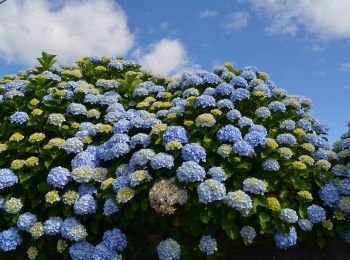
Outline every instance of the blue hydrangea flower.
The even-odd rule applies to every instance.
[[[218,250],[217,246],[217,242],[212,236],[208,235],[203,235],[200,240],[199,247],[200,251],[207,255],[213,255]]]
[[[143,166],[147,164],[155,155],[155,152],[151,149],[141,149],[133,154],[129,162],[130,168],[135,168],[138,166]]]
[[[115,70],[121,70],[123,69],[123,65],[121,61],[117,60],[113,60],[109,62],[108,67],[109,67]]]
[[[102,242],[95,247],[91,259],[97,260],[112,259],[110,260],[115,259],[113,260],[119,259],[117,252],[114,250],[109,249],[105,244],[105,243]]]
[[[278,171],[280,168],[278,161],[274,159],[269,159],[265,160],[262,164],[262,168],[266,171]]]
[[[251,210],[253,207],[252,201],[249,195],[242,191],[242,190],[238,190],[236,191],[227,193],[226,198],[225,196],[225,201],[228,206],[241,212],[242,215],[244,216],[248,215]]]
[[[308,133],[303,136],[303,138],[305,141],[310,143],[317,147],[325,148],[327,145],[327,143],[325,139],[324,139],[320,136],[316,134],[312,133]]]
[[[307,208],[307,215],[309,219],[312,223],[318,223],[322,222],[326,220],[326,213],[325,209],[317,205],[313,204]]]
[[[118,176],[114,181],[112,185],[114,191],[117,192],[122,188],[129,186],[129,180],[128,176],[122,175],[120,176]]]
[[[131,137],[130,142],[130,146],[131,148],[135,148],[137,145],[141,145],[144,148],[148,147],[150,145],[151,141],[150,135],[142,133],[139,133]]]
[[[261,84],[255,87],[254,88],[253,94],[254,93],[255,93],[259,91],[260,92],[264,92],[264,93],[267,97],[271,97],[272,93],[271,94],[271,90],[267,85],[263,84]]]
[[[108,89],[113,89],[118,88],[120,87],[120,83],[118,81],[114,80],[99,79],[95,84],[97,86],[102,87]]]
[[[292,134],[286,133],[284,134],[279,134],[276,139],[276,141],[280,144],[284,145],[295,146],[297,144],[297,140],[296,139]]]
[[[116,201],[110,198],[106,199],[106,200],[104,204],[103,211],[103,215],[108,216],[109,216],[119,211],[118,205]]]
[[[250,92],[248,90],[241,88],[239,88],[235,90],[234,89],[233,93],[232,93],[230,98],[232,102],[235,102],[247,99],[251,98],[250,97]]]
[[[277,232],[276,233],[274,237],[275,244],[277,248],[286,250],[289,247],[296,245],[297,239],[297,235],[296,231],[294,227],[291,227],[290,230],[289,234],[285,234],[279,231]]]
[[[322,122],[318,121],[317,121],[312,125],[312,129],[318,133],[319,134],[325,134],[327,133],[329,129],[328,125]]]
[[[202,74],[203,83],[212,84],[217,84],[220,80],[220,79],[216,74],[212,73],[211,73],[206,72],[203,76]]]
[[[259,145],[264,146],[266,142],[266,135],[263,133],[259,131],[250,131],[244,136],[244,140],[248,142],[252,147],[255,147]]]
[[[297,123],[298,127],[304,130],[307,130],[308,131],[312,129],[312,125],[311,122],[310,122],[307,120],[303,118],[304,119],[300,119]]]
[[[60,82],[61,81],[61,77],[60,76],[55,74],[50,71],[44,71],[43,73],[42,71],[42,76],[43,74],[46,78],[51,80]]]
[[[17,220],[17,227],[21,230],[29,231],[29,230],[37,221],[37,216],[29,212],[27,212],[20,215],[19,216]]]
[[[181,156],[184,161],[194,161],[199,163],[201,161],[205,162],[206,160],[206,152],[204,148],[198,144],[194,143],[190,143],[192,144],[187,144],[183,147],[181,152]]]
[[[327,150],[321,148],[317,150],[314,153],[315,159],[318,160],[323,159],[328,160],[332,152],[333,151]]]
[[[240,112],[241,111],[239,111],[235,109],[231,109],[228,113],[227,111],[226,117],[229,121],[233,122],[237,119],[240,119],[242,116]]]
[[[86,115],[87,113],[87,109],[83,104],[77,103],[71,103],[67,108],[67,113],[74,115]]]
[[[210,202],[221,200],[225,197],[226,193],[225,185],[218,181],[213,179],[208,179],[203,182],[197,187],[197,191],[200,203],[204,203],[206,204]]]
[[[186,98],[192,96],[199,96],[199,92],[198,89],[194,88],[189,88],[187,89],[183,92],[182,97]]]
[[[103,242],[109,249],[119,251],[117,252],[121,252],[126,248],[127,244],[127,239],[125,235],[120,229],[116,228],[113,229],[109,230],[108,230],[104,232],[103,238]]]
[[[11,115],[9,119],[11,123],[16,124],[14,123],[18,124],[22,124],[28,121],[29,119],[29,117],[27,113],[25,112],[15,112],[15,113]]]
[[[98,166],[99,160],[97,157],[97,154],[98,148],[94,146],[90,146],[84,151],[79,153],[75,156],[71,162],[72,169],[84,166],[86,166],[92,169]]]
[[[253,126],[254,124],[252,120],[253,119],[251,119],[247,117],[243,117],[239,119],[238,122],[239,127],[244,128],[242,127],[249,126]]]
[[[1,195],[0,197],[0,208],[1,210],[4,206],[4,199]]]
[[[81,241],[74,244],[69,248],[69,253],[72,260],[84,260],[91,259],[95,249],[95,247],[86,241],[84,240],[85,241]]]
[[[285,104],[279,101],[275,101],[271,102],[268,106],[269,110],[275,112],[280,112],[284,113],[286,112],[286,108]]]
[[[62,237],[73,241],[79,241],[85,239],[87,235],[87,232],[84,226],[74,217],[69,217],[65,219],[62,224],[61,231]]]
[[[47,177],[47,183],[48,183],[57,188],[61,188],[62,189],[65,185],[69,183],[70,179],[69,174],[70,176],[70,171],[67,169],[60,166],[53,168],[49,171],[49,173]]]
[[[118,121],[114,124],[113,129],[113,133],[117,134],[122,133],[126,133],[131,129],[132,125],[129,120],[123,119],[122,119]]]
[[[299,220],[297,212],[292,209],[287,208],[280,210],[279,218],[283,221],[287,223],[295,223]]]
[[[258,108],[255,112],[256,116],[259,118],[265,119],[269,117],[271,114],[270,110],[266,107],[262,107]]]
[[[180,259],[181,252],[180,245],[174,240],[170,238],[160,242],[157,247],[157,251],[159,259],[162,260],[176,260]]]
[[[256,236],[256,232],[254,228],[250,226],[243,226],[240,232],[240,234],[243,240],[247,243],[252,243],[254,239]]]
[[[174,165],[174,157],[171,155],[164,153],[159,153],[152,157],[150,161],[151,167],[155,170],[161,169],[162,168],[171,169]]]
[[[65,142],[63,147],[64,149],[68,154],[73,153],[78,153],[83,151],[84,147],[84,145],[82,141],[75,137],[71,137],[73,138],[68,138]]]
[[[350,195],[350,179],[346,178],[348,179],[343,179],[339,181],[338,185],[338,189],[339,193],[346,195]]]
[[[22,242],[22,238],[21,237],[18,233],[18,229],[13,227],[10,228],[1,232],[0,233],[0,250],[3,251],[12,251],[16,249]]]
[[[233,151],[237,154],[241,156],[245,156],[250,157],[254,155],[254,149],[247,141],[241,140],[235,143],[234,143],[233,147]]]
[[[78,190],[79,196],[82,196],[86,194],[91,194],[89,195],[95,194],[97,193],[97,189],[92,185],[84,184],[80,184]]]
[[[256,78],[256,76],[255,72],[248,70],[243,70],[245,71],[241,71],[240,76],[247,80],[251,80],[255,78]]]
[[[213,179],[218,181],[222,181],[221,182],[226,180],[227,178],[227,177],[224,171],[221,167],[211,167],[212,168],[208,169],[208,172],[207,172],[212,178]]]
[[[349,170],[345,165],[339,164],[335,164],[337,165],[333,166],[332,170],[331,170],[333,174],[334,175],[339,177],[341,176],[345,176],[343,177],[349,176]]]
[[[92,214],[96,212],[97,207],[96,202],[92,195],[88,194],[85,194],[77,199],[74,204],[74,212],[78,215]]]
[[[232,125],[227,125],[223,127],[217,132],[217,137],[219,141],[224,142],[229,142],[233,143],[238,141],[242,139],[242,137],[241,133],[239,129]]]
[[[131,187],[135,187],[139,185],[144,182],[150,181],[152,178],[148,171],[146,170],[138,170],[134,172],[133,172],[128,175],[129,183],[129,184]]]
[[[324,187],[319,190],[319,195],[326,205],[332,207],[336,206],[339,202],[340,198],[337,187],[336,187],[331,183],[326,183]]]
[[[207,88],[203,91],[203,95],[207,95],[211,96],[215,95],[215,88],[209,87]]]
[[[184,128],[180,126],[169,126],[166,130],[163,135],[163,144],[165,145],[170,141],[177,141],[181,143],[188,143],[188,139],[187,137],[185,128]]]
[[[243,182],[243,190],[246,192],[248,192],[259,195],[259,194],[262,195],[265,193],[266,189],[266,185],[263,181],[253,177],[249,177],[251,178],[246,178]]]
[[[197,97],[194,103],[194,107],[197,108],[215,107],[216,106],[216,102],[215,98],[209,95],[201,95]]]
[[[299,219],[298,222],[299,227],[304,231],[311,231],[313,227],[313,223],[308,219]]]
[[[180,182],[192,182],[201,181],[205,178],[206,173],[203,167],[198,164],[197,162],[191,161],[186,161],[188,162],[183,162],[181,166],[176,170],[176,175]]]
[[[231,100],[227,99],[222,99],[217,102],[217,107],[220,109],[225,109],[223,108],[232,109],[234,108],[234,105]]]
[[[296,125],[294,121],[292,120],[285,120],[281,123],[280,128],[283,129],[290,131],[295,129]]]
[[[14,172],[11,169],[3,168],[4,169],[0,169],[0,190],[6,188],[6,187],[10,187],[14,185],[14,184],[18,182],[18,179]]]
[[[268,132],[267,134],[267,130],[264,126],[260,125],[255,125],[255,124],[251,126],[248,130],[249,134],[251,132],[258,132],[264,135],[265,136],[267,136]]]
[[[105,151],[115,158],[118,158],[128,154],[130,151],[131,150],[129,144],[122,142],[118,142],[109,150]],[[101,158],[103,159],[111,159],[113,158],[107,157]]]
[[[248,82],[243,78],[239,76],[233,76],[230,82],[230,85],[231,83],[234,87],[235,86],[248,87]]]
[[[234,89],[232,85],[227,83],[221,83],[216,87],[215,92],[215,93],[222,96],[231,95],[231,93],[232,93]]]
[[[49,219],[45,221],[43,227],[44,225],[44,233],[47,235],[56,235],[60,233],[63,222],[63,220],[59,217],[50,217]]]

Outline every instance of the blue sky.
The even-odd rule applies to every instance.
[[[197,1],[191,0],[163,1],[159,0],[139,1],[121,0],[117,3],[111,0],[69,1],[62,0],[54,6],[46,0],[29,1],[9,0],[7,4],[0,5],[0,75],[14,73],[31,65],[41,50],[47,50],[58,54],[62,62],[88,55],[121,55],[137,60],[150,69],[164,75],[178,75],[184,70],[211,69],[216,65],[230,60],[237,66],[254,65],[270,74],[271,78],[279,87],[284,88],[290,93],[311,97],[314,103],[312,115],[327,123],[331,128],[329,138],[332,143],[346,131],[350,108],[350,42],[350,19],[347,15],[350,11],[350,0],[334,0],[331,7],[328,0],[288,0],[279,2],[268,0],[223,0],[217,1],[207,0]],[[21,16],[22,25],[17,16]],[[319,5],[311,5],[316,1]]]

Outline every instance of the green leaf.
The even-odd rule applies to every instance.
[[[200,214],[200,218],[203,223],[208,224],[210,220],[213,216],[213,215],[212,211],[208,208],[207,208],[203,210],[202,210]]]
[[[228,237],[233,240],[238,238],[239,234],[239,230],[238,226],[236,226],[234,221],[225,219],[222,219],[221,224],[222,229],[223,229]]]
[[[141,209],[144,211],[146,211],[148,207],[149,202],[148,198],[146,198],[142,200],[141,205]]]
[[[51,190],[51,188],[49,184],[45,183],[41,183],[37,185],[38,190],[40,191],[38,192],[44,193],[49,192],[47,191]]]
[[[317,239],[317,244],[320,248],[324,248],[325,247],[327,243],[326,239],[320,237],[318,238]]]
[[[52,162],[52,160],[47,160],[49,161],[45,161],[44,164],[47,169],[49,169]]]
[[[266,229],[267,225],[267,222],[269,222],[270,218],[269,214],[265,213],[266,212],[263,212],[259,213],[259,222],[263,230]]]
[[[250,169],[252,164],[247,162],[243,162],[245,163],[241,163],[237,165],[237,169]]]
[[[99,222],[97,221],[92,221],[89,223],[89,227],[92,232],[96,235],[98,232],[99,226]]]
[[[48,70],[54,65],[56,61],[55,57],[57,56],[55,55],[44,52],[42,52],[42,57],[36,59],[40,64],[42,66],[37,69],[41,72]]]

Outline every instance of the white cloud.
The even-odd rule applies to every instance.
[[[345,63],[341,64],[341,69],[339,70],[344,71],[349,71],[350,69],[350,62]]]
[[[147,69],[148,69],[154,73],[165,76],[176,76],[180,75],[183,71],[187,71],[196,70],[200,67],[189,60],[188,54],[185,48],[178,39],[171,39],[165,38],[156,43],[151,45],[145,50],[138,48],[134,53],[134,57]]]
[[[227,31],[236,31],[244,28],[248,26],[250,16],[249,15],[247,12],[232,12],[227,15],[224,23],[223,26]]]
[[[350,0],[264,0],[239,0],[242,2],[249,2],[258,13],[259,14],[263,14],[271,20],[271,24],[266,28],[266,32],[270,34],[278,34],[294,36],[300,29],[305,29],[310,33],[314,34],[317,38],[326,39],[346,39],[350,38]]]
[[[116,4],[114,0],[61,0],[56,2],[47,0],[11,0],[1,5],[0,10],[0,57],[5,60],[11,62],[21,62],[29,64],[33,63],[35,57],[40,56],[41,51],[47,51],[58,55],[59,60],[63,62],[69,61],[73,61],[77,58],[90,55],[125,55],[133,45],[134,41],[134,36],[130,31],[127,24],[127,17],[121,8]]]
[[[210,17],[214,17],[218,15],[218,12],[215,10],[205,10],[200,12],[199,13],[199,17],[202,18]]]

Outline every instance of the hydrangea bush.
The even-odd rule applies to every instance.
[[[225,255],[232,243],[249,245],[255,243],[275,244],[277,248],[285,249],[301,241],[315,241],[322,247],[327,237],[337,235],[331,211],[324,207],[324,199],[329,207],[338,204],[338,198],[324,185],[332,176],[329,170],[336,154],[330,151],[326,140],[327,126],[310,116],[311,99],[290,95],[284,90],[276,87],[267,74],[251,66],[238,69],[227,63],[211,72],[184,73],[179,79],[162,78],[151,74],[136,63],[113,57],[86,57],[72,65],[55,65],[55,56],[43,53],[38,66],[14,75],[5,75],[0,83],[0,196],[1,217],[0,250],[4,257],[20,259],[27,255],[29,259],[53,257],[79,259],[115,259],[124,256],[137,259],[147,258],[172,259]],[[347,179],[344,179],[344,202],[340,208],[348,214]]]
[[[342,239],[347,243],[350,243],[350,227],[349,223],[350,211],[350,146],[350,123],[348,123],[349,130],[341,136],[340,140],[334,143],[333,148],[333,152],[336,153],[336,160],[332,167],[331,171],[333,175],[333,178],[327,181],[324,186],[319,192],[319,195],[327,206],[333,208],[333,217],[339,221],[338,230],[341,234]]]

